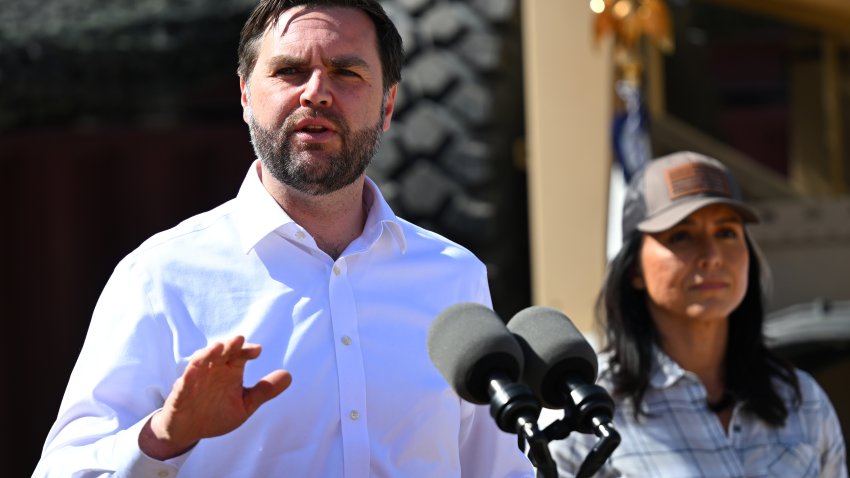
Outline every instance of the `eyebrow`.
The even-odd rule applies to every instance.
[[[336,57],[329,58],[328,64],[335,68],[347,68],[356,67],[369,70],[369,65],[366,61],[359,57],[354,55],[345,55]],[[287,65],[297,67],[303,67],[309,64],[309,60],[304,58],[290,55],[282,54],[273,57],[269,59],[268,64],[273,65]]]
[[[353,55],[346,55],[343,56],[331,58],[329,63],[333,66],[337,68],[345,68],[356,67],[364,69],[369,70],[369,66],[367,62],[361,58]]]

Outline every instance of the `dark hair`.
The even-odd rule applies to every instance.
[[[611,370],[615,396],[632,397],[635,420],[639,418],[642,401],[649,385],[652,362],[653,345],[658,344],[659,335],[647,307],[645,291],[635,289],[633,283],[644,233],[635,231],[626,238],[618,254],[610,261],[603,287],[597,300],[597,317],[605,331],[606,341],[605,350],[611,353]],[[794,389],[796,404],[801,400],[799,385],[793,366],[770,351],[765,345],[762,328],[764,318],[761,259],[748,235],[745,235],[749,255],[748,286],[742,302],[730,315],[728,322],[729,331],[725,360],[725,377],[727,390],[744,404],[744,409],[773,426],[782,426],[789,412],[774,385],[774,378],[784,382]]]
[[[239,63],[237,73],[247,81],[256,63],[258,54],[258,43],[268,27],[275,24],[282,13],[291,8],[303,5],[311,7],[338,7],[359,9],[369,16],[375,27],[378,49],[381,61],[383,78],[383,89],[386,93],[390,87],[401,80],[401,68],[404,58],[404,52],[401,38],[395,26],[378,1],[374,0],[262,0],[255,8],[242,28],[238,50]]]

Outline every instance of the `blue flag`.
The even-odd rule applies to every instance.
[[[621,166],[626,182],[628,182],[634,173],[648,163],[651,158],[651,148],[648,129],[648,117],[642,99],[640,88],[636,81],[620,80],[616,83],[616,92],[623,102],[624,108],[613,116],[612,133],[613,147],[615,158]]]

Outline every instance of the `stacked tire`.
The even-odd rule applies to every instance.
[[[526,306],[529,300],[525,179],[521,165],[521,139],[523,134],[522,71],[518,7],[516,0],[383,0],[382,4],[399,29],[406,51],[404,67],[392,124],[368,173],[378,184],[398,215],[458,242],[472,250],[487,263],[496,307],[505,315]]]

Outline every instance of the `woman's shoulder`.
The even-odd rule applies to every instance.
[[[796,394],[794,388],[788,383],[777,378],[773,379],[776,389],[792,417],[817,428],[821,427],[824,421],[830,421],[837,418],[837,414],[829,396],[819,383],[809,372],[795,368],[794,371],[796,375],[799,391],[799,395]]]
[[[831,403],[825,391],[813,376],[809,373],[803,370],[795,368],[795,371],[799,386],[801,407],[832,407]],[[783,389],[790,391],[790,387],[786,384]]]

